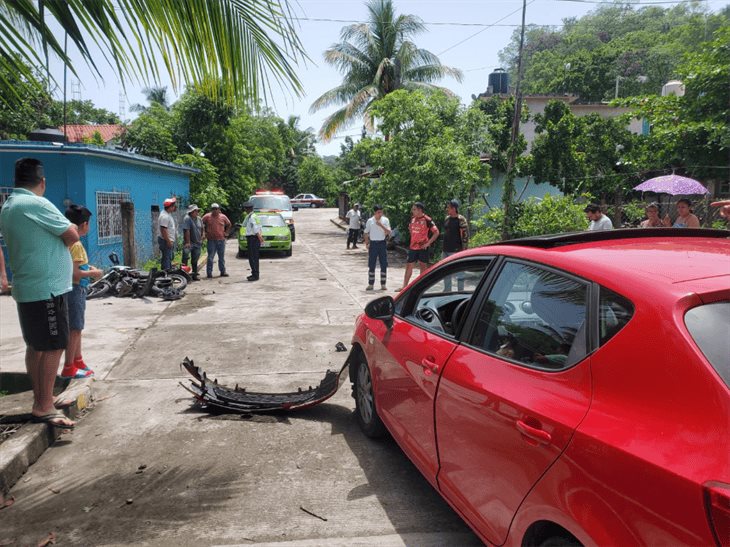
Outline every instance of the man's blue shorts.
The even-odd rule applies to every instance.
[[[87,288],[79,285],[73,285],[72,293],[68,293],[68,306],[69,328],[71,330],[83,330],[85,323],[85,314],[86,304]]]

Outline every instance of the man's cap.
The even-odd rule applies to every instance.
[[[253,202],[249,201],[248,201],[243,204],[243,208],[253,208]]]
[[[458,210],[458,209],[460,205],[459,201],[455,199],[452,199],[447,202],[447,205],[452,207]]]
[[[220,209],[220,205],[217,203],[212,203],[210,207],[212,209]]]
[[[187,209],[187,213],[191,213],[199,210],[199,207],[195,204],[190,204]]]
[[[166,209],[168,207],[176,204],[176,199],[175,197],[171,197],[164,200],[163,205]]]
[[[360,207],[360,203],[354,203],[354,207]]]

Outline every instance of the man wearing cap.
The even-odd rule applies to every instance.
[[[199,217],[199,209],[197,205],[192,204],[187,208],[187,213],[183,221],[183,226],[184,244],[182,258],[182,262],[186,267],[190,258],[192,264],[192,280],[196,281],[199,280],[198,268],[198,264],[201,252],[202,234],[203,229],[201,220]]]
[[[204,228],[204,236],[207,240],[207,249],[206,278],[212,278],[214,258],[217,253],[218,256],[218,266],[221,277],[228,277],[225,264],[225,240],[226,234],[231,227],[231,223],[227,216],[221,213],[219,204],[213,203],[210,208],[210,212],[204,215],[202,219],[202,223]]]
[[[247,241],[247,246],[249,263],[251,270],[251,274],[246,278],[250,282],[259,280],[259,259],[260,245],[264,242],[260,220],[257,215],[253,212],[253,202],[246,202],[243,206],[247,216],[244,222],[245,233]]]
[[[357,239],[360,228],[361,215],[359,203],[355,203],[352,209],[350,209],[346,215],[348,222],[349,228],[347,240],[347,249],[350,249],[350,245],[352,242],[352,248],[357,250]]]
[[[161,253],[161,268],[164,270],[171,269],[177,235],[176,230],[176,222],[173,214],[177,209],[176,200],[175,196],[164,200],[163,205],[164,211],[160,213],[158,223],[158,242]]]

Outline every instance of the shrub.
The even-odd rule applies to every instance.
[[[579,231],[585,230],[588,226],[588,222],[585,216],[583,203],[575,203],[573,196],[566,196],[558,197],[547,194],[540,200],[534,198],[516,205],[515,238],[557,233]],[[493,209],[475,222],[476,227],[471,242],[471,247],[499,241],[501,237],[501,228],[504,216],[503,209]]]

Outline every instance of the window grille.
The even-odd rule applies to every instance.
[[[6,187],[0,186],[0,210],[7,199],[12,192],[14,187]],[[0,244],[4,244],[2,239],[2,235],[0,232]]]
[[[728,181],[724,181],[720,183],[718,195],[721,196],[726,197],[730,196],[730,180]]]
[[[99,244],[101,245],[121,242],[122,236],[122,226],[121,203],[130,199],[128,193],[120,192],[96,192],[97,223]]]
[[[1,209],[4,203],[12,192],[13,191],[13,187],[8,187],[0,186],[0,207]]]

